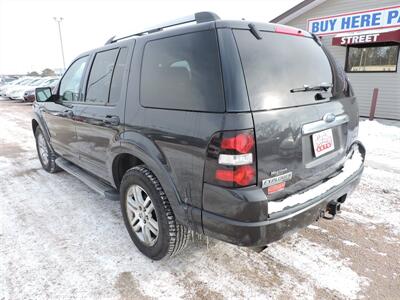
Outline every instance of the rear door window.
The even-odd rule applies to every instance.
[[[108,102],[110,88],[112,76],[115,64],[119,49],[113,49],[111,50],[103,51],[96,54],[90,73],[89,78],[87,85],[86,96],[86,103],[104,104]]]
[[[141,104],[146,107],[162,108],[169,109],[200,111],[221,112],[225,110],[225,107],[222,88],[222,81],[216,34],[215,31],[203,31],[192,33],[151,41],[146,44],[143,58],[140,91]]]
[[[304,85],[313,86],[324,84],[332,84],[332,71],[329,61],[322,48],[311,38],[300,36],[295,36],[270,32],[261,32],[262,39],[258,40],[251,34],[249,30],[234,30],[234,34],[236,39],[242,62],[247,85],[251,108],[254,111],[280,108],[296,106],[316,103],[316,91],[291,93],[291,89],[302,88]]]

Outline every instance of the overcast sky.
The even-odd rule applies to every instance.
[[[268,21],[300,2],[300,0],[266,0],[262,1],[208,0],[154,1],[102,0],[0,0],[0,74],[24,74],[30,71],[36,71],[40,72],[45,68],[62,68],[62,58],[57,24],[52,17],[64,17],[61,27],[64,46],[66,66],[80,53],[103,45],[112,35],[122,36],[139,31],[150,26],[191,14],[198,11],[212,11],[225,19],[239,19],[243,18],[256,21]]]

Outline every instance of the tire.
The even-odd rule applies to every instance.
[[[128,170],[123,177],[120,187],[120,197],[122,213],[125,225],[132,240],[138,249],[146,256],[154,260],[159,260],[163,258],[172,256],[183,250],[187,244],[189,237],[187,228],[177,222],[167,197],[158,180],[152,172],[144,166],[137,166]],[[154,220],[157,223],[158,231],[155,230]]]
[[[42,131],[39,126],[38,126],[35,131],[35,135],[36,145],[38,156],[41,163],[43,169],[50,173],[55,173],[60,171],[61,169],[56,165],[55,160],[57,156],[54,151],[50,148],[46,139]]]

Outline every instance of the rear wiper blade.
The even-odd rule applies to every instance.
[[[322,83],[319,85],[312,86],[306,85],[302,86],[304,87],[298,88],[294,88],[289,91],[292,93],[300,92],[317,91],[328,91],[328,89],[332,88],[333,85],[329,83]]]

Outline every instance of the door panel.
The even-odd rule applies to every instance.
[[[129,65],[128,61],[131,56],[131,49],[133,45],[133,40],[121,45],[121,48],[112,48],[104,50],[95,54],[87,80],[84,85],[86,87],[84,94],[85,102],[75,105],[74,110],[74,119],[76,123],[77,141],[77,145],[79,149],[79,155],[80,165],[87,170],[92,173],[107,181],[112,181],[110,170],[107,164],[111,161],[111,156],[110,151],[111,147],[119,142],[119,137],[123,130],[126,89],[129,69]]]
[[[76,134],[74,122],[74,103],[82,100],[82,81],[86,70],[87,62],[90,56],[85,56],[77,59],[73,62],[65,73],[59,84],[57,93],[53,96],[51,101],[42,103],[40,108],[50,133],[50,142],[56,152],[57,153],[65,158],[73,161],[78,159],[78,152],[76,148]]]
[[[63,105],[62,102],[46,102],[41,104],[40,109],[46,122],[48,128],[50,133],[50,142],[56,152],[60,155],[68,159],[72,159],[77,158],[76,151],[73,150],[76,140],[76,136],[75,127],[72,118],[73,114],[72,107]]]
[[[77,136],[76,144],[79,149],[79,159],[82,167],[102,178],[106,180],[110,180],[107,170],[107,162],[110,158],[110,148],[119,141],[119,136],[123,129],[118,116],[121,112],[121,108],[117,107],[98,106],[88,105],[77,105],[74,109],[74,118],[76,126]]]

